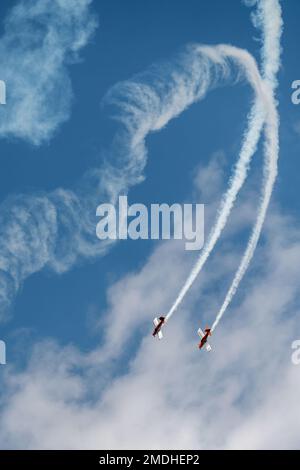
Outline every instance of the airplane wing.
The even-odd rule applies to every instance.
[[[159,321],[157,317],[155,317],[153,321],[155,327],[156,326],[159,324]]]
[[[209,352],[213,349],[211,347],[207,342],[206,346],[206,350]]]
[[[199,328],[197,332],[200,337],[203,338],[205,335],[201,328]]]

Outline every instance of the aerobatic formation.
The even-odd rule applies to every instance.
[[[253,13],[253,24],[261,30],[261,63],[260,70],[253,56],[247,51],[228,45],[206,46],[194,46],[194,50],[203,55],[208,61],[223,65],[228,61],[233,61],[246,78],[253,89],[255,98],[249,114],[247,128],[244,134],[240,152],[226,191],[223,195],[216,219],[201,253],[167,314],[154,319],[155,328],[152,335],[162,339],[162,330],[178,308],[208,259],[216,244],[226,224],[238,194],[246,179],[252,158],[262,135],[264,139],[263,155],[264,159],[261,194],[256,218],[243,256],[222,304],[211,327],[207,327],[204,332],[199,328],[198,333],[201,338],[199,348],[206,347],[207,352],[211,350],[211,346],[207,342],[208,337],[213,333],[230,304],[249,265],[253,256],[261,233],[277,174],[277,165],[279,150],[278,133],[279,119],[275,94],[277,86],[277,74],[280,67],[281,37],[283,24],[279,0],[256,0],[250,4],[255,5],[256,9]]]

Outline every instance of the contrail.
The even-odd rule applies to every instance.
[[[277,148],[278,144],[273,139],[276,135],[276,124],[277,120],[273,97],[270,91],[270,86],[275,86],[276,81],[275,77],[279,66],[281,20],[281,11],[277,0],[266,0],[258,3],[258,9],[255,18],[257,25],[263,24],[263,37],[264,41],[263,52],[263,64],[265,80],[260,75],[258,81],[260,85],[250,116],[240,155],[228,188],[222,200],[215,223],[209,235],[206,243],[195,265],[166,317],[168,321],[185,296],[203,267],[220,236],[225,226],[239,191],[243,185],[247,175],[251,159],[256,149],[265,120],[267,119],[267,130],[266,135],[268,148]],[[252,248],[248,246],[238,272],[224,304],[224,310],[219,311],[221,315],[226,309],[252,257],[261,229],[269,202],[274,182],[276,178],[276,173],[271,182],[265,186],[268,195],[263,198],[259,215],[254,229],[254,233],[249,242]],[[230,53],[231,46],[223,46],[225,53]],[[271,176],[272,172],[268,168],[264,170]],[[277,13],[270,16],[273,8]],[[268,18],[272,18],[271,23]]]
[[[264,112],[257,100],[251,110],[250,119],[248,125],[248,130],[245,135],[243,145],[240,153],[240,157],[236,165],[235,170],[230,182],[230,185],[221,202],[217,218],[200,255],[190,274],[174,303],[166,316],[166,320],[169,320],[185,296],[203,267],[220,236],[225,226],[237,196],[246,178],[251,159],[256,150],[264,122]]]
[[[247,247],[229,290],[212,326],[212,330],[215,329],[233,298],[254,254],[258,242],[269,204],[277,174],[277,165],[279,149],[278,129],[279,125],[279,120],[274,93],[277,86],[276,76],[280,66],[280,40],[282,32],[282,27],[281,8],[278,0],[262,0],[259,5],[258,14],[256,19],[262,25],[264,38],[264,45],[262,51],[262,72],[266,85],[269,89],[270,105],[265,131],[266,140],[264,150],[265,161],[264,166],[264,175],[262,196],[257,218],[250,237]]]
[[[248,127],[244,137],[242,146],[238,160],[236,164],[233,176],[231,178],[228,189],[222,199],[216,220],[200,255],[189,276],[178,295],[174,303],[166,316],[166,320],[169,320],[185,296],[203,267],[220,236],[225,226],[237,196],[246,178],[251,160],[257,148],[258,143],[265,120],[265,110],[267,102],[267,98],[261,78],[258,76],[257,88],[255,86],[256,95],[256,99],[249,116]],[[223,46],[225,50],[226,52],[226,46]]]
[[[135,185],[143,181],[148,155],[146,138],[153,132],[159,131],[193,104],[203,99],[209,90],[221,84],[234,82],[245,78],[254,90],[255,97],[248,123],[248,129],[243,139],[244,159],[236,163],[236,174],[243,180],[246,176],[249,164],[264,123],[267,104],[264,87],[255,61],[249,53],[235,47],[222,45],[211,47],[192,44],[185,48],[171,60],[154,65],[130,79],[117,84],[110,89],[103,101],[117,111],[114,117],[119,124],[111,144],[101,152],[101,165],[88,171],[70,188],[58,188],[52,191],[10,196],[0,206],[1,225],[0,230],[0,319],[8,311],[19,288],[29,276],[45,268],[57,273],[67,272],[78,260],[96,259],[105,254],[113,242],[109,240],[100,243],[95,234],[95,208],[102,201],[115,203],[119,194],[126,194]],[[89,0],[79,0],[76,4],[86,12],[82,21],[86,28],[82,39],[87,39],[94,27],[94,21],[87,22]],[[32,130],[41,130],[41,120],[36,113]],[[76,31],[67,23],[67,30],[72,37],[78,37]],[[31,67],[22,70],[31,84]],[[50,1],[45,4],[56,14]],[[19,114],[11,111],[7,119]],[[223,207],[226,202],[225,198],[220,206],[224,216]],[[9,112],[11,105],[7,104],[4,111]],[[16,63],[13,57],[6,63]],[[22,30],[23,22],[16,28]],[[86,41],[78,41],[79,45]],[[6,55],[10,57],[9,50]]]

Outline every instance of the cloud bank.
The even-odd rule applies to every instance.
[[[299,444],[300,420],[298,401],[300,382],[299,368],[291,363],[291,343],[300,334],[297,319],[299,309],[298,278],[300,254],[300,229],[295,221],[274,208],[269,214],[264,234],[265,242],[254,262],[254,272],[247,275],[244,294],[233,309],[232,315],[212,337],[213,355],[202,354],[198,352],[195,318],[203,323],[203,317],[212,311],[220,296],[212,286],[220,282],[237,261],[230,245],[212,260],[213,266],[206,274],[194,296],[189,296],[185,314],[169,325],[163,342],[153,341],[150,324],[154,311],[162,311],[190,268],[179,243],[162,243],[139,271],[128,274],[110,287],[103,344],[89,353],[83,353],[70,345],[62,347],[51,341],[45,341],[35,346],[27,368],[21,372],[7,366],[2,389],[0,421],[0,440],[2,448],[20,448],[109,449],[118,448],[179,449],[297,449]],[[244,220],[246,196],[242,205],[235,209],[235,225],[231,225],[228,241],[232,239],[232,234],[249,225],[249,220]],[[132,351],[132,334],[138,341],[137,348],[129,360],[125,359],[128,351]],[[124,363],[115,367],[115,347],[118,356],[122,355]],[[255,214],[253,199],[249,213]],[[149,301],[140,308],[146,294]]]

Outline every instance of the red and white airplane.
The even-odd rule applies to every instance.
[[[201,340],[199,344],[199,349],[202,349],[204,346],[205,344],[206,349],[208,352],[212,350],[212,349],[208,342],[207,343],[208,337],[209,336],[211,336],[211,328],[206,327],[204,331],[205,331],[204,333],[200,327],[198,330],[198,334],[201,338]]]
[[[162,339],[163,337],[163,335],[161,329],[165,322],[165,317],[161,316],[158,318],[154,318],[153,322],[155,327],[152,334],[155,337],[157,334],[158,339]]]

